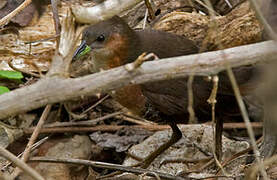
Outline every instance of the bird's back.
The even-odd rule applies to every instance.
[[[140,49],[141,52],[153,53],[157,55],[160,58],[164,58],[178,56],[196,53],[198,52],[198,48],[194,43],[194,42],[190,40],[183,36],[176,35],[174,34],[155,30],[147,29],[145,30],[140,30],[136,31],[136,33],[139,38],[141,44]]]

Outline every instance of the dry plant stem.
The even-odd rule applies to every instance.
[[[120,67],[78,78],[72,79],[68,79],[58,76],[54,76],[43,78],[39,81],[29,86],[17,89],[3,95],[0,95],[0,119],[6,118],[13,115],[41,107],[46,105],[64,101],[74,98],[108,92],[127,85],[136,84],[140,84],[148,82],[152,82],[162,80],[185,77],[192,74],[200,76],[206,76],[211,74],[215,74],[226,69],[226,62],[230,63],[230,66],[235,67],[252,64],[264,61],[276,60],[277,50],[274,41],[269,41],[232,48],[226,49],[223,51],[229,56],[222,60],[222,51],[217,51],[209,52],[193,55],[169,58],[157,61],[145,62],[131,74],[124,67]],[[57,72],[61,72],[56,69],[52,73]],[[62,59],[59,55],[57,58]],[[199,59],[196,63],[195,59]]]
[[[224,167],[231,163],[231,162],[236,160],[237,159],[241,157],[253,149],[251,146],[246,149],[236,153],[237,154],[231,155],[233,156],[223,162],[222,165]],[[263,138],[262,137],[258,139],[256,143],[257,144],[261,143]],[[216,170],[218,171],[217,174],[220,172],[220,169]],[[253,155],[248,155],[251,156]]]
[[[66,18],[63,19],[61,32],[60,37],[60,41],[58,49],[56,51],[54,56],[53,56],[51,65],[50,69],[47,74],[47,77],[65,78],[69,77],[69,73],[68,75],[70,65],[71,63],[74,52],[76,50],[78,42],[79,39],[85,26],[79,27],[81,26],[76,26],[75,21],[70,11],[67,11],[67,13]]]
[[[232,5],[229,0],[225,0],[226,4],[230,7],[228,8],[232,8]]]
[[[102,3],[92,7],[89,7],[75,6],[71,8],[77,22],[82,23],[87,23],[94,24],[103,20],[108,19],[119,13],[123,12],[125,10],[129,9],[137,4],[143,0],[124,0],[124,3],[118,0],[107,0],[103,2]]]
[[[44,178],[33,169],[30,167],[25,163],[21,160],[19,159],[11,153],[5,149],[1,147],[0,148],[0,155],[4,157],[12,162],[18,167],[28,174],[30,176],[36,180],[44,180]]]
[[[145,4],[148,10],[149,15],[151,20],[154,20],[155,18],[154,10],[153,9],[151,5],[150,0],[144,0],[145,2]]]
[[[259,20],[259,21],[263,26],[265,29],[265,30],[270,37],[272,39],[276,41],[277,41],[277,36],[276,34],[268,23],[264,16],[262,14],[260,10],[256,1],[257,0],[249,0],[253,10],[254,10],[256,15]]]
[[[39,40],[31,41],[23,42],[26,44],[38,43],[48,41],[53,40],[59,37],[61,35],[59,34],[55,35],[54,35],[48,38],[40,39]]]
[[[156,179],[157,180],[161,180],[161,179],[157,173],[153,172],[150,173],[146,172],[146,173],[141,174],[143,175],[139,175],[139,180],[144,180],[144,176],[145,177],[148,175],[153,175]]]
[[[71,122],[62,122],[50,124],[44,125],[43,128],[50,128],[61,127],[78,126],[95,126],[96,124],[97,123],[107,119],[112,118],[121,114],[121,112],[114,112],[116,113],[112,113],[105,116],[90,120],[85,121]]]
[[[52,105],[47,105],[44,110],[35,129],[28,143],[21,159],[25,162],[28,160],[30,153],[31,148],[34,143],[36,140],[45,121],[46,120],[49,113],[51,109]]]
[[[233,176],[219,175],[215,175],[213,176],[209,176],[201,178],[198,178],[198,180],[205,180],[208,179],[206,180],[214,179],[223,178],[236,179],[237,177],[241,177],[239,176]]]
[[[223,120],[219,118],[217,119],[219,120],[215,121],[215,106],[216,100],[214,99],[211,101],[212,105],[212,114],[213,122],[215,122],[214,137],[215,143],[213,147],[213,153],[216,164],[222,171],[223,174],[226,175],[226,173],[222,166],[220,162],[221,161],[222,149],[222,140],[223,124]],[[205,4],[209,7],[208,11],[212,21],[211,20],[210,30],[218,31],[218,26],[216,21],[215,16],[216,15],[211,3],[210,0],[204,0]],[[214,78],[216,79],[213,79],[214,85],[213,91],[216,91],[213,93],[212,91],[211,96],[214,96],[215,99],[216,97],[212,94],[216,94],[217,90],[218,82],[218,78]],[[220,42],[217,37],[217,44],[221,47],[222,47],[221,42]],[[224,48],[219,48],[222,49]]]
[[[9,59],[8,62],[9,67],[16,71],[21,72],[25,74],[26,74],[36,77],[40,78],[41,76],[39,74],[33,73],[29,71],[26,71],[22,69],[16,68],[12,63],[12,59]]]
[[[60,29],[61,25],[60,24],[58,12],[58,0],[51,0],[52,9],[54,24],[56,35],[59,35],[61,30]],[[59,39],[56,39],[56,48],[58,48],[59,44]]]
[[[143,21],[143,25],[142,29],[145,29],[146,27],[148,14],[148,9],[146,9]]]
[[[193,106],[193,82],[195,73],[192,73],[189,77],[187,83],[188,99],[188,105],[187,109],[189,113],[189,122],[190,124],[195,123],[196,123],[195,114]],[[206,44],[203,44],[202,42],[200,49],[199,48],[199,53],[202,53],[206,48]],[[190,0],[189,0],[189,4],[193,7],[193,2]],[[195,60],[196,64],[198,61],[200,56],[199,55],[198,59]]]
[[[10,13],[4,17],[0,20],[0,27],[1,27],[9,23],[9,21],[21,11],[26,7],[33,1],[31,0],[26,0],[14,10]]]
[[[264,179],[267,180],[268,178],[266,173],[264,164],[260,157],[260,153],[258,149],[258,147],[255,140],[255,136],[248,116],[246,108],[241,96],[236,80],[232,71],[230,67],[227,67],[227,72],[235,94],[240,110],[243,118],[246,125],[248,134],[250,138],[251,145],[252,145],[256,160],[257,160],[259,168]]]
[[[245,123],[224,123],[223,126],[224,129],[246,129],[246,127]],[[251,127],[255,129],[259,129],[263,127],[263,123],[261,122],[251,122]]]
[[[213,156],[211,153],[205,150],[200,146],[196,143],[193,142],[192,144],[195,148],[199,149],[197,150],[199,151],[205,155],[205,156],[209,157]]]
[[[220,16],[220,14],[213,10],[215,9],[211,8],[212,6],[207,5],[200,0],[195,0],[195,1],[204,7],[209,11],[209,14],[211,12],[216,15]]]
[[[121,119],[125,121],[131,122],[137,124],[147,126],[149,126],[154,125],[146,122],[144,122],[140,120],[134,119],[136,118],[131,118],[127,116],[123,116],[125,115],[122,116],[122,114],[119,118],[120,119]]]
[[[137,125],[129,126],[131,125],[126,126],[122,125],[118,126],[112,125],[97,125],[99,126],[91,127],[60,127],[46,128],[42,128],[40,133],[57,133],[76,132],[93,132],[97,131],[112,132],[125,128],[136,128],[134,129],[140,128],[145,129],[151,131],[158,131],[163,130],[170,129],[170,127],[166,125]],[[31,134],[34,130],[34,128],[27,128],[29,129],[25,129],[24,132],[26,134]]]
[[[189,114],[189,124],[193,124],[196,123],[195,114],[193,107],[193,90],[192,86],[194,78],[194,75],[190,75],[187,82],[188,96],[188,109],[187,107]]]
[[[104,101],[109,97],[111,96],[107,95],[106,96],[100,99],[100,100],[90,107],[80,114],[83,115],[85,114],[100,104]]]
[[[141,122],[142,122],[144,123],[140,125],[157,125],[157,123],[153,122],[143,118],[137,116],[124,113],[122,115],[133,119],[138,120]]]
[[[45,142],[46,142],[49,137],[50,136],[48,136],[44,138],[32,145],[31,151],[35,150],[36,148]],[[3,171],[7,170],[7,166],[8,167],[13,163],[10,162],[8,163],[1,168],[1,171]],[[23,153],[21,153],[16,157],[18,158],[22,157]]]
[[[51,109],[52,105],[47,105],[44,110],[35,129],[32,134],[26,147],[24,151],[21,159],[25,162],[27,162],[28,159],[31,151],[32,146],[35,142],[39,134],[46,119]],[[19,169],[16,169],[13,174],[15,175],[12,177],[16,177],[18,176],[20,172]]]
[[[259,171],[260,167],[259,168],[259,164],[254,164],[248,171],[246,174],[247,174],[246,178],[249,180],[255,180],[257,179],[257,175]],[[277,162],[277,154],[275,154],[275,155],[267,159],[263,162],[264,166],[270,166],[272,164]]]
[[[205,169],[209,167],[210,165],[214,164],[215,159],[213,157],[212,159],[198,169],[199,172],[201,172]]]
[[[113,132],[119,130],[123,128],[140,128],[145,129],[151,131],[159,131],[163,130],[170,129],[170,127],[166,125],[162,125],[149,124],[145,125],[140,125],[126,126],[104,125],[100,125],[93,127],[55,127],[55,125],[52,126],[54,127],[43,127],[40,133],[56,133],[75,132],[91,132],[100,131]],[[224,129],[228,129],[245,128],[245,127],[244,123],[225,123],[224,125]],[[34,130],[34,128],[27,128],[29,129],[24,129],[24,133],[27,134],[31,134]],[[262,128],[262,125],[259,123],[253,123],[252,127],[253,126],[255,126],[257,128]],[[186,125],[189,126],[194,126],[192,125]]]
[[[110,169],[113,170],[117,170],[125,172],[131,172],[137,174],[147,173],[148,174],[151,176],[155,176],[152,174],[155,173],[159,176],[166,179],[179,180],[183,179],[183,178],[171,175],[165,173],[157,172],[145,169],[129,167],[115,164],[106,163],[94,161],[85,160],[77,159],[61,159],[47,158],[35,157],[37,158],[32,158],[28,161],[33,162],[41,162],[60,163],[66,163],[83,165],[95,167],[100,168]]]
[[[86,117],[86,114],[77,114],[72,112],[68,106],[67,102],[66,104],[65,102],[63,105],[69,116],[69,121],[72,121],[72,119],[77,120],[78,120],[82,119]]]

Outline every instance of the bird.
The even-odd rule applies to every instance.
[[[166,58],[199,53],[199,47],[191,40],[184,36],[162,31],[150,29],[137,30],[131,29],[124,20],[118,16],[113,16],[112,18],[99,22],[88,27],[83,31],[82,44],[76,52],[78,53],[86,46],[91,49],[88,56],[89,59],[95,72],[106,70],[127,64],[132,62],[143,53],[153,53],[160,58]],[[145,103],[142,97],[144,97],[156,108],[161,112],[161,116],[171,128],[173,132],[169,141],[164,144],[144,159],[141,166],[143,168],[147,168],[155,158],[179,140],[183,136],[177,125],[178,120],[186,120],[188,116],[187,105],[188,107],[187,77],[183,78],[173,79],[147,83],[141,85],[127,86],[115,91],[114,96],[123,106],[132,109],[140,109],[135,106]],[[201,116],[207,119],[210,118],[209,114],[211,110],[211,106],[207,102],[212,89],[212,83],[201,77],[195,77],[193,85],[194,103],[194,108],[197,118]],[[221,114],[236,116],[240,116],[240,112],[235,98],[232,91],[232,87],[226,74],[222,74],[223,81],[220,80],[218,85],[217,106]],[[247,90],[246,86],[251,79],[252,74],[255,73],[252,67],[241,67],[234,70],[238,83]]]

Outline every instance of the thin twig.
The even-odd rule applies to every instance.
[[[26,164],[26,163],[19,159],[11,153],[2,147],[0,147],[0,155],[4,157],[14,163],[17,167],[21,169],[36,180],[44,180],[44,178],[38,173],[33,169]]]
[[[193,85],[194,75],[190,75],[192,76],[189,76],[187,83],[188,99],[188,105],[187,109],[189,113],[189,124],[193,124],[196,123],[195,115],[193,98]]]
[[[104,101],[109,97],[110,97],[110,95],[106,95],[106,96],[102,98],[97,102],[93,105],[81,113],[81,115],[84,115],[85,114],[100,104]]]
[[[201,1],[199,0],[194,0],[202,6],[206,8],[209,12],[209,13],[213,12],[212,13],[219,16],[221,15],[215,11],[212,6],[207,5]]]
[[[228,75],[232,85],[235,95],[243,118],[246,125],[247,131],[250,138],[251,145],[252,145],[256,160],[257,160],[259,167],[260,170],[264,179],[266,180],[268,179],[267,174],[265,170],[265,166],[264,166],[262,161],[260,157],[260,153],[258,149],[258,147],[255,140],[255,135],[253,129],[252,129],[248,114],[244,103],[241,96],[235,77],[230,67],[228,67],[227,70]]]
[[[28,41],[24,42],[24,44],[28,44],[39,43],[51,40],[58,39],[56,38],[60,37],[60,34],[56,34],[58,35],[54,35],[50,37],[37,40],[33,41]]]
[[[58,159],[50,158],[34,157],[36,158],[32,158],[28,161],[33,162],[41,162],[60,163],[66,163],[83,165],[95,167],[100,168],[110,169],[113,170],[117,170],[125,172],[131,172],[137,174],[147,173],[148,174],[151,176],[155,176],[152,174],[155,173],[159,176],[163,178],[170,179],[178,180],[179,179],[183,179],[183,178],[176,176],[171,175],[164,173],[153,171],[145,169],[131,167],[114,164],[101,162],[85,160],[77,159],[68,159],[70,158],[65,159],[61,159],[57,158]]]
[[[277,37],[276,34],[268,23],[267,21],[262,14],[260,10],[256,1],[257,0],[249,0],[253,10],[254,10],[256,15],[259,20],[259,21],[263,26],[268,35],[274,40],[277,41]]]
[[[69,107],[68,108],[69,104],[70,103],[64,103],[63,105],[65,109],[69,115],[69,118],[71,122],[72,118],[75,120],[84,119],[87,115],[83,113],[79,114],[73,113]]]
[[[122,114],[119,118],[125,121],[131,122],[137,124],[146,126],[150,126],[154,124],[152,124],[143,122],[143,121],[135,119],[136,118],[131,118],[123,115],[122,117]]]
[[[148,14],[148,9],[146,7],[146,9],[143,21],[143,25],[142,29],[145,29],[146,27]]]
[[[8,24],[9,21],[15,16],[19,13],[25,8],[33,1],[31,0],[26,0],[15,9],[10,13],[4,17],[0,20],[0,27],[4,26],[4,25]]]
[[[149,14],[151,20],[154,20],[155,18],[155,14],[150,2],[150,0],[144,0],[146,6],[148,10],[148,14]]]
[[[262,165],[260,165],[257,163],[255,164],[250,168],[249,169],[247,173],[246,172],[246,176],[247,174],[246,179],[253,180],[257,179],[257,177],[256,177],[260,169],[260,166]],[[267,166],[267,167],[272,164],[277,162],[277,154],[275,154],[275,155],[267,159],[263,162],[263,166]]]
[[[33,151],[38,147],[45,142],[46,142],[49,137],[49,136],[46,137],[40,140],[34,144],[32,146],[31,151]],[[8,163],[1,168],[2,171],[4,171],[13,163],[11,162]],[[21,153],[16,157],[18,158],[22,157],[23,153]]]
[[[126,125],[99,125],[95,127],[56,127],[42,128],[40,133],[56,133],[75,132],[93,132],[98,131],[113,132],[119,130],[123,128],[140,128],[145,129],[151,131],[158,131],[163,130],[170,129],[170,126],[166,125],[146,124],[148,125],[132,125],[134,126]],[[245,123],[225,123],[224,125],[224,129],[228,129],[245,128]],[[23,130],[25,134],[31,134],[34,130],[36,128],[31,127]],[[262,128],[262,124],[260,123],[252,123],[255,128]],[[182,125],[185,126],[195,126],[190,124],[191,125]]]
[[[248,148],[236,153],[231,157],[223,162],[222,165],[224,167],[236,160],[236,159],[241,158],[246,156],[245,154],[254,149],[250,146],[249,148],[248,146]],[[256,143],[257,143],[257,144],[261,142],[263,138],[259,138],[261,139],[258,139]],[[220,170],[219,168],[217,171],[217,175],[220,171]],[[252,155],[247,155],[250,156],[254,156]]]
[[[65,127],[47,128],[42,128],[40,132],[41,133],[57,133],[76,132],[93,132],[97,131],[112,132],[125,128],[136,128],[134,129],[140,128],[145,129],[151,131],[158,131],[168,129],[170,129],[170,126],[166,125],[146,125],[148,126],[142,125],[136,125],[132,126],[128,125],[117,125],[119,126],[113,125],[99,125],[95,127]],[[26,134],[31,134],[34,130],[34,128],[27,128],[29,129],[25,129],[24,132]]]
[[[135,123],[143,125],[157,125],[157,123],[153,122],[137,116],[129,114],[123,113],[122,114],[122,115],[136,120],[137,120],[141,121],[139,122],[134,121]]]
[[[215,162],[215,160],[213,157],[212,159],[198,169],[199,172],[201,172],[205,169],[207,168]]]
[[[85,121],[71,122],[61,122],[50,124],[44,125],[43,128],[51,128],[60,127],[77,126],[92,126],[99,122],[107,119],[112,118],[121,114],[121,112],[117,112],[113,113],[106,115],[105,116],[90,120]]]
[[[45,121],[46,120],[49,113],[51,109],[52,105],[47,105],[44,110],[33,133],[32,134],[32,135],[26,147],[25,152],[24,150],[22,157],[22,159],[25,163],[28,160],[30,153],[31,148],[34,143],[36,140]]]
[[[139,180],[143,180],[145,176],[149,175],[152,176],[153,175],[157,180],[161,180],[161,179],[157,173],[155,172],[150,172],[152,173],[145,172],[147,173],[143,173],[142,175],[139,175]]]
[[[51,4],[53,16],[54,24],[56,35],[56,36],[60,34],[61,30],[60,27],[61,27],[59,19],[58,10],[58,0],[51,0]],[[59,38],[57,38],[56,41],[56,48],[58,48],[59,44]]]
[[[46,119],[51,109],[52,105],[47,105],[44,110],[41,116],[37,125],[32,134],[26,147],[24,151],[21,159],[25,162],[27,162],[28,159],[30,154],[32,145],[34,144],[39,134]],[[19,169],[16,169],[13,173],[14,176],[12,177],[17,177],[19,175],[20,171]]]

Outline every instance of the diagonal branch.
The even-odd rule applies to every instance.
[[[202,76],[215,74],[226,69],[226,63],[229,63],[231,67],[235,67],[257,63],[257,62],[274,60],[277,54],[276,44],[272,41],[257,43],[223,50],[227,57],[223,59],[222,56],[222,51],[208,52],[194,55],[175,57],[157,61],[147,62],[143,64],[132,72],[127,71],[124,66],[82,77],[74,79],[66,79],[56,76],[43,78],[35,84],[18,89],[0,96],[0,119],[6,118],[12,115],[24,112],[53,103],[64,101],[75,98],[106,92],[131,84],[139,84],[161,80],[184,77],[193,74]]]

